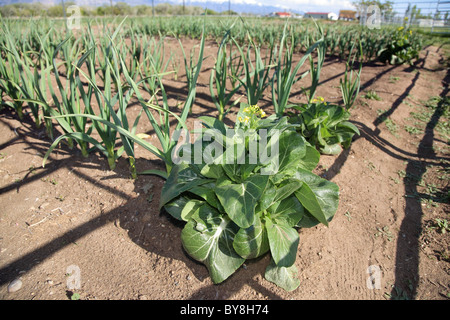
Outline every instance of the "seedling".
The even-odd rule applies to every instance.
[[[375,232],[375,237],[381,237],[379,236],[386,237],[387,241],[392,241],[394,237],[394,236],[391,231],[390,231],[388,226],[385,226],[381,228],[379,227],[376,228],[378,232],[376,234]]]
[[[396,83],[399,79],[400,81],[400,77],[391,75],[389,78],[389,83]]]
[[[382,100],[380,96],[377,94],[375,90],[371,90],[367,92],[366,92],[364,96],[365,99],[381,101]]]
[[[445,219],[436,218],[435,220],[434,220],[437,227],[442,234],[444,234],[448,231],[450,231],[450,227],[449,222]]]

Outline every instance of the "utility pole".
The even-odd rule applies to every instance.
[[[440,0],[438,0],[436,7],[436,11],[434,16],[433,17],[432,24],[431,33],[435,32],[434,31],[434,26],[435,22],[434,24],[436,18],[437,18],[439,11]]]
[[[229,0],[228,3],[228,15],[231,15],[231,0]]]
[[[64,0],[61,0],[62,4],[62,9],[63,13],[64,21],[66,28],[66,32],[68,28],[67,25],[67,21],[65,7]]]
[[[408,3],[408,6],[405,13],[404,22],[406,28],[409,28],[410,27],[411,13],[411,3]]]

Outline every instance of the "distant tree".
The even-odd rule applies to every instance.
[[[116,15],[127,15],[131,14],[131,8],[127,3],[123,2],[119,2],[115,4],[113,8],[113,14]]]
[[[57,5],[49,7],[47,13],[48,11],[48,16],[53,17],[59,17],[63,16],[63,10],[62,5]]]
[[[205,12],[206,15],[216,15],[219,13],[211,9],[206,9]]]
[[[227,10],[220,13],[223,15],[238,15],[238,13],[232,10]]]
[[[0,13],[2,17],[11,17],[18,16],[18,10],[15,6],[11,5],[0,6]]]

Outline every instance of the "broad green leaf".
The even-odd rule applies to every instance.
[[[272,166],[272,172],[282,172],[286,170],[293,169],[297,168],[301,162],[301,159],[305,156],[306,152],[306,142],[303,136],[294,131],[283,131],[279,137],[278,144],[278,158],[272,157],[271,162],[268,166]],[[276,163],[273,162],[278,161],[278,168],[276,168]],[[267,144],[267,150],[270,146],[270,143]],[[276,137],[271,138],[276,140]],[[265,154],[269,154],[268,152]]]
[[[205,177],[208,178],[217,179],[221,177],[221,176],[225,174],[222,168],[222,166],[213,164],[209,165],[210,164],[205,164],[201,170],[201,174]]]
[[[342,152],[342,148],[339,143],[333,144],[327,144],[325,143],[320,149],[320,151],[324,154],[332,155],[336,155]]]
[[[216,118],[211,117],[207,116],[202,116],[198,118],[207,126],[207,127],[217,129],[224,135],[226,135],[226,131],[228,127],[222,122],[224,121],[220,121]]]
[[[274,283],[282,288],[287,291],[292,291],[296,289],[300,285],[300,281],[297,277],[297,269],[294,263],[291,267],[283,267],[277,266],[272,259],[271,262],[267,267],[265,272],[265,276],[266,280]]]
[[[209,182],[204,184],[190,188],[189,192],[194,194],[202,198],[208,202],[208,204],[209,204],[220,211],[222,210],[222,206],[219,201],[214,191],[214,189],[216,185],[214,182]]]
[[[190,199],[189,198],[184,196],[181,196],[168,203],[164,206],[164,209],[173,217],[179,220],[183,220],[182,217],[182,213],[183,209]]]
[[[161,209],[164,205],[184,192],[189,191],[190,188],[204,184],[212,181],[211,179],[207,179],[201,176],[201,175],[192,169],[194,168],[186,164],[179,165],[175,165],[172,169],[167,180],[164,185],[161,192],[160,203],[160,207]]]
[[[305,183],[295,194],[298,199],[301,203],[308,211],[312,215],[320,222],[328,226],[328,223],[325,214],[322,209],[315,194],[309,186]]]
[[[297,179],[301,180],[304,184],[299,190],[295,192],[295,195],[305,208],[317,221],[325,224],[328,225],[328,221],[332,219],[337,210],[339,201],[339,187],[334,183],[326,180],[308,171],[300,169],[293,175]],[[300,220],[300,225],[303,223]]]
[[[237,233],[234,239],[233,246],[236,252],[242,257],[246,259],[250,259],[259,257],[265,253],[269,250],[269,246],[266,228],[264,226],[259,218],[256,218],[254,224],[248,228],[241,228]]]
[[[276,185],[270,181],[265,191],[260,200],[260,209],[261,211],[265,210],[277,202],[285,199],[288,197],[301,187],[302,182],[296,179],[288,179]]]
[[[358,135],[360,134],[358,127],[356,126],[352,123],[348,121],[344,121],[340,123],[339,122],[339,126],[348,129]]]
[[[259,201],[258,208],[259,211],[264,211],[274,203],[275,203],[275,198],[277,194],[277,188],[275,184],[269,179],[266,189],[262,195]]]
[[[247,228],[254,224],[255,216],[255,207],[265,189],[268,182],[269,176],[261,175],[254,175],[241,183],[236,184],[232,183],[223,186],[221,185],[217,186],[215,190],[217,196],[229,217],[241,228]]]
[[[204,206],[205,202],[200,200],[192,199],[193,200],[189,200],[182,209],[181,214],[181,219],[185,221],[188,221],[193,214],[201,207]]]
[[[320,157],[320,153],[317,149],[313,147],[308,145],[307,147],[306,145],[306,151],[305,155],[299,165],[300,168],[310,171],[313,171],[317,166],[319,162]]]
[[[227,216],[223,216],[216,210],[208,205],[204,205],[192,215],[182,231],[181,238],[183,246],[188,254],[196,260],[204,263],[208,269],[213,283],[219,283],[223,281],[236,271],[242,264],[246,260],[236,254],[233,248],[233,241],[238,228]]]
[[[294,264],[296,257],[299,241],[299,236],[297,230],[288,225],[287,223],[281,220],[276,220],[266,219],[266,226],[270,249],[273,258],[277,266],[284,267],[289,267]]]
[[[143,175],[156,175],[166,180],[167,180],[168,176],[166,171],[159,170],[155,169],[148,169],[150,170],[145,170],[138,173],[138,174]]]
[[[292,195],[287,198],[272,205],[268,210],[270,213],[270,217],[277,222],[282,222],[282,223],[292,227],[296,225],[304,215],[304,208],[297,198]]]

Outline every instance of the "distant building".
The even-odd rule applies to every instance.
[[[444,21],[441,20],[441,21],[430,19],[417,19],[417,21],[419,25],[419,27],[443,27],[445,26]]]
[[[277,17],[284,18],[288,18],[292,16],[291,13],[287,12],[274,12],[268,15],[271,17]]]
[[[306,18],[308,17],[316,19],[337,20],[338,20],[338,16],[334,13],[330,12],[308,12],[303,16]]]
[[[340,10],[339,15],[339,20],[350,21],[356,20],[356,11],[348,10]]]

